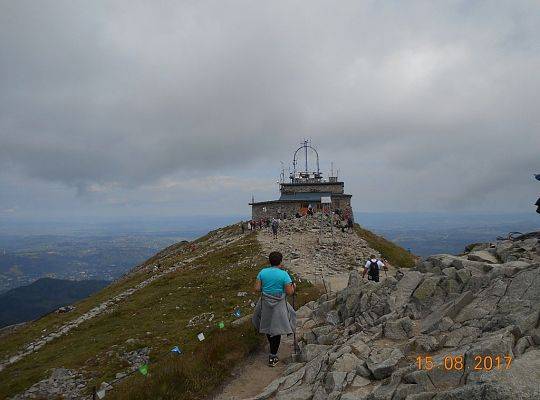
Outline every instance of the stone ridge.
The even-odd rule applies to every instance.
[[[359,236],[353,231],[346,230],[342,232],[341,228],[335,226],[331,227],[329,218],[320,219],[321,215],[317,214],[314,218],[308,216],[281,221],[279,225],[278,238],[274,239],[271,231],[267,229],[259,230],[257,238],[263,250],[262,256],[266,257],[272,251],[280,251],[284,256],[283,265],[301,279],[305,279],[326,288],[327,291],[337,291],[346,287],[351,270],[360,269],[371,255],[382,257],[377,251],[369,247],[366,241]],[[396,272],[392,266],[387,274],[381,273],[381,279]]]
[[[540,309],[540,233],[516,239],[473,245],[463,256],[435,255],[419,262],[414,269],[399,269],[395,275],[378,284],[362,280],[356,269],[350,272],[347,287],[336,293],[330,293],[298,310],[302,349],[302,361],[290,364],[284,376],[274,381],[253,400],[271,399],[320,400],[442,400],[475,399],[508,400],[512,399],[531,400],[540,398],[540,330],[538,326]],[[426,356],[430,358],[430,368],[426,368]]]

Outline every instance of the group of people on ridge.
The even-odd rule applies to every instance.
[[[275,239],[277,237],[280,221],[278,218],[274,218],[270,219],[266,218],[268,219],[264,219],[248,221],[246,225],[243,220],[240,224],[240,226],[243,234],[246,230],[252,230],[263,229],[263,227],[271,228]]]

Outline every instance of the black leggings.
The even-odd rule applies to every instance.
[[[265,335],[267,336],[270,347],[270,353],[273,355],[277,355],[278,351],[280,345],[281,335],[271,336],[269,334]]]

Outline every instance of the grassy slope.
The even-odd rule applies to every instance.
[[[415,257],[410,253],[401,247],[385,239],[381,236],[379,236],[370,231],[363,228],[356,223],[354,227],[356,233],[366,241],[370,247],[376,250],[386,259],[393,265],[397,267],[404,267],[409,268],[415,266]]]
[[[190,265],[159,279],[122,302],[111,311],[89,321],[1,372],[0,398],[20,392],[35,382],[48,376],[52,367],[78,368],[96,385],[114,378],[115,373],[126,369],[128,365],[120,356],[127,351],[144,347],[151,347],[150,373],[148,377],[133,375],[111,395],[121,399],[163,398],[172,399],[195,399],[204,397],[222,383],[233,367],[260,344],[260,338],[249,325],[233,327],[229,324],[234,318],[231,313],[238,306],[245,314],[252,310],[248,303],[256,296],[238,297],[236,292],[243,291],[249,292],[257,272],[265,263],[254,235],[250,235],[220,250],[215,249]],[[0,355],[12,354],[23,345],[40,336],[42,329],[50,331],[125,289],[131,287],[153,274],[139,270],[78,304],[76,311],[66,314],[51,314],[0,340]],[[214,232],[196,241],[196,248],[193,252],[184,244],[174,245],[149,260],[145,265],[161,264],[165,268],[181,260],[212,249],[218,237],[236,237],[238,227],[229,227]],[[216,318],[210,323],[193,327],[186,326],[190,318],[204,312],[213,312]],[[301,292],[306,294],[298,302],[303,303],[316,297],[316,289],[306,287]],[[184,351],[184,355],[172,358],[169,349],[178,344]],[[195,336],[203,330],[208,339],[199,343]],[[223,320],[228,327],[224,330],[217,330],[215,323]],[[126,344],[126,339],[136,339],[136,343]]]

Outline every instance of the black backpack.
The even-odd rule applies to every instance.
[[[371,276],[377,276],[379,271],[378,268],[379,268],[378,264],[378,260],[372,261],[371,259],[370,262],[368,269],[368,275]]]

